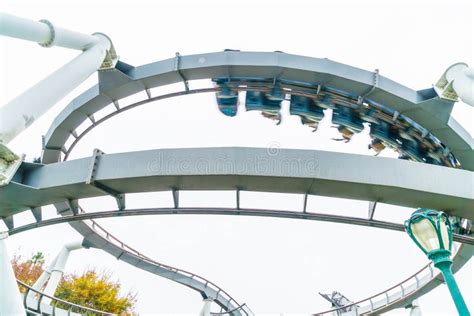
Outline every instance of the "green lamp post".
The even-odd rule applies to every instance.
[[[452,227],[448,217],[445,213],[424,208],[420,208],[411,215],[409,220],[405,221],[405,230],[418,246],[428,257],[441,272],[448,287],[457,309],[460,316],[470,316],[470,313],[466,305],[452,273],[451,268],[452,263],[451,259],[452,235]]]

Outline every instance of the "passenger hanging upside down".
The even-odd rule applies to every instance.
[[[345,143],[349,142],[352,138],[354,134],[349,128],[343,125],[339,125],[337,128],[337,129],[343,138],[338,138],[340,139],[333,138],[333,140],[340,141],[344,141]]]
[[[313,128],[312,132],[316,132],[318,128],[319,124],[319,121],[310,119],[304,116],[301,116],[301,121],[303,125]]]
[[[371,142],[372,143],[368,145],[368,149],[372,149],[376,152],[375,156],[378,156],[386,147],[383,142],[379,139],[377,138],[373,138]]]
[[[281,116],[280,112],[276,112],[262,111],[261,113],[265,118],[269,118],[269,119],[277,121],[276,125],[277,124],[278,126],[281,122]]]

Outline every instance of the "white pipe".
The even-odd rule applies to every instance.
[[[456,63],[448,68],[445,73],[446,80],[449,82],[452,82],[452,86],[456,93],[462,101],[469,105],[474,106],[474,69],[469,67],[466,63]]]
[[[42,290],[49,279],[51,275],[51,271],[53,270],[55,265],[56,265],[57,258],[57,256],[43,272],[40,276],[35,282],[32,287],[33,289],[38,291],[42,291]],[[36,306],[37,302],[37,301],[36,297],[37,293],[33,291],[29,291],[27,297],[27,305],[30,306]]]
[[[29,126],[32,122],[40,117],[65,96],[85,80],[100,67],[106,55],[107,51],[112,46],[109,40],[106,36],[99,34],[93,35],[98,39],[98,43],[87,50],[67,64],[53,73],[19,96],[7,104],[0,108],[0,142],[6,144]]]
[[[44,46],[50,46],[54,45],[64,47],[85,50],[83,53],[64,66],[53,73],[7,104],[0,108],[0,143],[7,144],[33,122],[45,113],[65,96],[84,81],[92,74],[99,69],[107,55],[107,51],[112,51],[113,47],[109,38],[102,34],[87,35],[55,27],[48,21],[37,22],[2,13],[0,13],[0,35],[4,35],[22,39],[34,41]]]
[[[22,301],[22,297],[18,287],[12,266],[8,254],[5,243],[5,239],[8,237],[8,233],[0,233],[0,280],[0,315],[26,315],[26,313]]]
[[[54,296],[54,294],[64,273],[65,267],[71,251],[83,248],[82,241],[77,241],[75,242],[69,243],[63,246],[63,247],[57,256],[54,261],[54,266],[51,270],[48,282],[43,292],[44,293],[50,296]],[[45,297],[43,300],[45,303],[49,303],[51,300]]]
[[[410,311],[410,316],[422,316],[422,314],[421,310],[419,306],[418,300],[414,300],[412,303],[412,305]]]
[[[81,50],[85,50],[98,42],[98,39],[93,36],[79,33],[53,26],[51,22],[45,20],[35,21],[18,17],[4,13],[0,13],[0,35],[22,39],[36,42],[45,47],[56,46]]]
[[[199,316],[210,316],[211,305],[213,301],[213,299],[208,298],[203,300],[204,302],[204,304],[199,314]]]
[[[57,260],[57,255],[55,258],[50,264],[43,272],[40,276],[35,282],[32,287],[34,290],[41,291],[47,282],[51,275],[52,271],[54,268],[56,264]],[[36,292],[30,291],[28,294],[28,301],[33,300],[36,295]]]

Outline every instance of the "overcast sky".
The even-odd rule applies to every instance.
[[[219,51],[228,48],[249,51],[283,51],[289,53],[330,59],[368,70],[380,69],[381,74],[414,89],[430,88],[449,65],[462,60],[473,66],[473,6],[467,2],[433,2],[363,3],[275,1],[203,2],[133,2],[113,1],[47,2],[1,1],[1,9],[9,13],[35,20],[48,19],[58,26],[86,33],[104,32],[112,39],[121,60],[132,65],[139,65],[171,57],[178,51],[183,55]],[[352,300],[358,300],[387,288],[410,275],[428,262],[405,233],[347,225],[318,222],[262,218],[172,215],[149,217],[130,217],[98,221],[122,240],[158,261],[197,273],[217,283],[240,302],[245,302],[257,313],[314,313],[330,307],[316,292],[340,291]],[[367,149],[369,131],[364,131],[348,144],[332,141],[338,135],[326,119],[315,134],[300,124],[298,118],[285,115],[280,127],[256,113],[240,112],[237,118],[226,118],[218,112],[213,95],[194,95],[151,103],[120,115],[98,127],[80,142],[70,159],[90,156],[94,147],[108,153],[161,148],[233,146],[297,148],[327,150],[372,155]],[[67,267],[68,272],[80,272],[89,267],[110,271],[122,282],[124,289],[138,292],[137,311],[142,314],[197,313],[203,304],[197,293],[160,277],[135,269],[99,250],[82,250],[73,253]],[[0,37],[0,105],[5,103],[78,54],[74,51],[61,48],[44,49],[33,43]],[[81,237],[68,225],[58,225],[15,235],[8,239],[9,252],[27,255],[42,250],[50,260],[65,242],[76,240]],[[40,156],[41,140],[55,116],[74,98],[97,80],[94,75],[11,144],[12,149],[30,159]],[[302,196],[243,192],[242,207],[301,210]],[[307,208],[311,211],[358,216],[367,216],[367,202],[311,197]],[[455,309],[444,284],[420,299],[424,315],[455,315]],[[233,206],[234,192],[181,192],[182,206]],[[171,194],[163,193],[127,195],[127,207],[172,205]],[[473,270],[470,262],[456,277],[467,302],[473,311]],[[408,218],[413,210],[381,204],[375,218],[400,222]],[[473,110],[465,104],[457,103],[454,115],[473,135]],[[116,206],[110,197],[84,200],[85,211],[110,210]],[[19,224],[31,221],[32,216],[26,213],[18,217]],[[46,207],[47,217],[54,216],[54,208]],[[398,310],[389,315],[407,315],[407,311]],[[210,84],[200,82],[190,84],[195,87]],[[395,157],[388,150],[380,156]],[[282,111],[287,115],[288,107],[286,103]]]

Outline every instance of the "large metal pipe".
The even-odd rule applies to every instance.
[[[0,14],[0,34],[37,42],[45,46],[52,45],[84,50],[82,54],[44,79],[22,94],[0,108],[0,143],[6,144],[29,126],[34,121],[44,114],[54,105],[101,67],[108,53],[113,50],[112,44],[109,38],[103,34],[86,35],[54,27],[48,22],[37,22],[4,14]]]
[[[464,63],[457,63],[448,68],[445,73],[447,81],[452,83],[453,88],[461,100],[470,106],[474,106],[474,69],[469,67]]]
[[[1,281],[0,290],[0,315],[26,315],[23,305],[20,292],[17,284],[12,266],[6,249],[5,240],[8,236],[8,233],[4,232],[0,234],[0,283]]]
[[[67,64],[62,67],[7,104],[0,108],[0,143],[6,144],[29,126],[33,122],[49,110],[54,105],[89,77],[93,73],[98,70],[102,63],[111,44],[107,37],[97,34],[98,43],[87,50]]]
[[[98,42],[97,38],[91,35],[82,34],[77,32],[56,27],[50,22],[46,20],[35,21],[19,17],[4,13],[0,13],[0,35],[37,42],[39,44],[45,47],[56,46],[80,50],[86,50]]]
[[[207,298],[203,300],[204,304],[200,312],[199,311],[199,316],[210,316],[211,314],[211,305],[213,301],[213,299]]]
[[[51,275],[52,271],[56,265],[57,260],[57,256],[50,264],[42,273],[38,279],[35,282],[32,287],[33,289],[38,291],[42,291],[42,290],[48,281]],[[28,294],[28,299],[34,299],[36,293],[32,291],[31,290]]]
[[[49,278],[46,286],[43,292],[50,296],[54,296],[54,294],[64,273],[65,267],[69,257],[70,252],[74,250],[83,249],[82,241],[77,241],[71,243],[65,244],[57,256],[54,260],[54,265],[51,270]],[[51,301],[49,298],[45,298],[42,300],[46,303],[49,303]]]
[[[458,96],[464,103],[474,107],[474,69],[469,67],[466,63],[457,63],[450,66],[444,73],[438,82],[435,86],[435,90],[440,96],[456,102]]]

